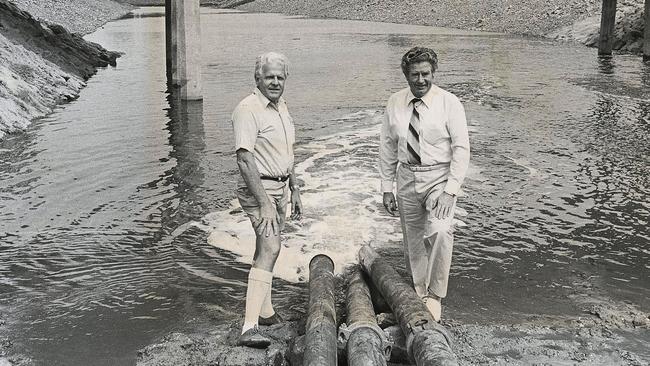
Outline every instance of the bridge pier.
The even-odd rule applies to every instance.
[[[180,98],[184,100],[203,100],[201,77],[201,56],[200,13],[199,0],[165,0],[166,59],[168,86],[180,89]]]
[[[645,0],[645,6],[643,10],[644,11],[643,15],[645,18],[645,28],[643,32],[643,61],[650,61],[650,0]]]
[[[598,49],[598,54],[602,56],[607,56],[612,54],[612,48],[614,39],[614,35],[616,16],[616,10],[617,0],[602,0],[602,10],[600,28],[599,44]]]

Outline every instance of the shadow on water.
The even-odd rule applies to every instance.
[[[611,56],[599,56],[598,59],[598,68],[599,72],[606,75],[610,75],[614,74],[616,66],[615,61],[615,59]]]
[[[201,205],[203,201],[197,191],[204,183],[205,175],[201,162],[201,158],[204,154],[205,148],[205,140],[203,110],[203,101],[193,101],[181,100],[177,93],[168,93],[167,99],[170,106],[167,110],[167,115],[169,119],[167,126],[169,133],[169,143],[172,148],[168,158],[174,159],[176,163],[172,171],[168,172],[167,179],[169,185],[174,187],[181,199],[175,211],[175,215],[167,218],[177,225],[162,225],[166,227],[176,227],[190,218],[201,217],[205,212]]]

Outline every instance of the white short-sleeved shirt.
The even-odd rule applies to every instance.
[[[293,145],[295,141],[295,130],[292,118],[289,114],[285,100],[281,97],[275,105],[259,91],[257,87],[253,93],[242,100],[236,107],[232,115],[232,119],[235,141],[235,150],[244,149],[253,153],[259,173],[265,176],[278,177],[288,175],[291,171],[294,162]]]

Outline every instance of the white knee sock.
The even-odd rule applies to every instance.
[[[264,301],[261,308],[260,316],[265,317],[263,318],[268,318],[274,315],[276,313],[275,312],[272,305],[272,281],[268,287],[268,291],[264,299]]]
[[[258,325],[258,318],[265,298],[270,289],[272,277],[272,273],[267,271],[256,268],[251,268],[248,278],[248,284],[246,298],[246,311],[244,320],[244,324],[242,328],[242,334],[246,331]]]

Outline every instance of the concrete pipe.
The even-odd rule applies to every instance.
[[[425,305],[409,284],[384,260],[370,246],[363,246],[359,252],[360,263],[393,311],[407,340],[406,344],[409,357],[413,359],[418,366],[441,365],[457,365],[458,361],[451,348],[451,341],[445,328],[433,320]]]
[[[348,366],[385,366],[390,356],[392,344],[387,335],[377,324],[369,289],[361,270],[357,267],[352,273],[348,282],[346,307],[347,311],[347,324],[342,324],[339,330],[339,348],[347,349]]]
[[[303,357],[303,366],[337,366],[337,336],[333,271],[335,266],[333,262],[327,255],[317,255],[311,259],[309,267],[310,271],[309,280],[309,299],[308,316],[306,324],[305,345],[305,351]]]

